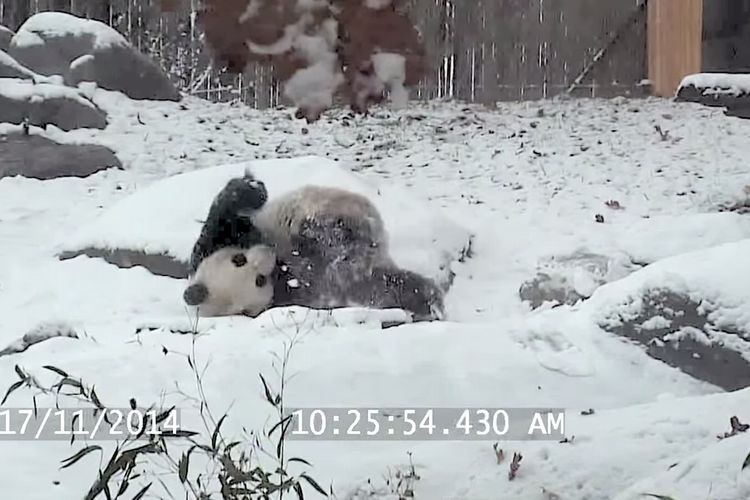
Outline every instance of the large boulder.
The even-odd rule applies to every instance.
[[[130,45],[126,39],[115,30],[100,21],[82,19],[69,14],[58,12],[41,12],[29,18],[12,38],[9,49],[10,55],[30,69],[43,75],[62,75],[66,84],[74,86],[83,81],[91,81],[105,89],[121,92],[133,99],[164,100],[179,101],[180,94],[166,75],[156,63]]]
[[[5,26],[0,25],[0,51],[4,51],[7,50],[15,33],[11,30]]]
[[[87,144],[61,144],[41,136],[16,133],[0,137],[0,179],[4,177],[17,176],[45,180],[63,177],[86,177],[107,168],[122,168],[121,163],[112,151],[104,146]]]
[[[0,122],[19,124],[27,122],[31,125],[45,127],[51,124],[65,131],[81,128],[91,128],[102,129],[107,126],[107,120],[106,113],[83,95],[79,90],[51,83],[34,83],[33,81],[8,78],[1,78],[0,83]]]
[[[9,78],[32,79],[38,78],[40,76],[19,63],[6,52],[0,49],[0,78]]]

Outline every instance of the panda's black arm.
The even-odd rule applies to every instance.
[[[247,214],[242,212],[247,210],[254,211],[259,209],[267,202],[268,194],[264,182],[255,179],[251,172],[246,171],[244,176],[231,179],[216,196],[211,205],[200,235],[193,247],[188,267],[190,274],[194,274],[203,259],[217,250],[229,246],[237,246],[243,248],[247,248],[263,241],[263,236]]]

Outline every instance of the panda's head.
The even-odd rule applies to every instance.
[[[264,245],[256,245],[246,249],[235,247],[225,247],[207,256],[199,265],[183,295],[184,303],[198,308],[200,316],[223,316],[243,314],[254,317],[258,315],[270,306],[273,300],[274,275],[276,267],[276,255],[271,247]]]

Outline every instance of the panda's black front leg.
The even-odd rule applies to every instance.
[[[189,263],[189,273],[193,274],[202,260],[207,256],[220,249],[227,246],[237,246],[245,248],[262,242],[263,236],[253,223],[252,215],[264,205],[269,197],[264,183],[256,179],[250,172],[246,172],[244,176],[231,179],[215,197],[210,208],[198,239],[194,245]]]

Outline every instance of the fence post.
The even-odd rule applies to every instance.
[[[701,71],[702,53],[703,0],[650,0],[648,12],[648,70],[652,91],[656,96],[673,97],[683,76]]]

